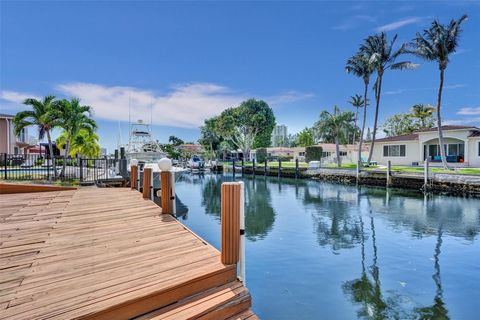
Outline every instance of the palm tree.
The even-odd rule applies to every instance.
[[[393,37],[392,41],[388,41],[387,36],[385,32],[381,32],[380,34],[369,36],[365,41],[360,50],[364,52],[369,58],[369,62],[373,65],[377,72],[377,78],[375,84],[375,90],[376,106],[375,111],[373,133],[368,160],[368,163],[370,163],[373,153],[378,123],[378,117],[380,101],[382,82],[384,72],[389,69],[394,70],[412,69],[416,67],[416,65],[409,61],[395,62],[399,56],[406,53],[407,44],[402,44],[398,50],[393,50],[394,45],[397,38],[397,34]]]
[[[54,156],[53,151],[53,146],[51,136],[51,130],[59,124],[53,111],[53,107],[56,103],[55,96],[49,95],[40,100],[31,98],[25,99],[24,104],[32,107],[32,110],[28,110],[22,111],[16,114],[13,120],[16,136],[26,127],[31,126],[36,126],[38,129],[38,137],[41,141],[46,135],[47,137],[49,148],[49,154],[50,158],[53,163],[54,175],[57,175],[55,164],[53,160]]]
[[[60,126],[64,131],[65,137],[64,157],[65,157],[63,165],[62,174],[65,172],[66,164],[66,160],[68,156],[70,147],[73,139],[79,134],[80,130],[84,130],[91,134],[93,134],[97,126],[94,120],[90,118],[93,109],[89,106],[84,106],[80,104],[80,100],[77,98],[73,98],[70,100],[63,99],[57,103],[57,109],[56,114],[61,121]]]
[[[334,111],[331,113],[327,111],[321,111],[319,120],[315,124],[316,132],[319,136],[319,138],[323,138],[329,136],[334,136],[336,147],[336,151],[337,163],[338,167],[341,167],[341,160],[339,147],[339,143],[341,139],[345,140],[353,129],[354,113],[350,111],[341,112],[338,106],[334,106]]]
[[[441,103],[444,78],[444,73],[449,61],[449,55],[455,53],[457,49],[461,32],[461,24],[467,19],[467,15],[463,15],[459,20],[452,19],[448,25],[441,24],[438,20],[434,20],[429,29],[424,30],[422,34],[418,33],[413,41],[410,45],[413,48],[409,52],[427,61],[434,61],[438,62],[440,73],[440,80],[437,98],[437,128],[439,139],[440,153],[444,169],[448,169],[445,155],[443,133],[441,125]]]
[[[356,136],[357,126],[358,119],[359,109],[363,107],[364,102],[362,96],[357,94],[353,95],[355,96],[351,96],[349,101],[347,102],[349,103],[355,108],[356,108],[354,125],[355,129],[355,130],[353,133],[352,145],[353,144],[354,144],[356,140]]]
[[[356,55],[347,60],[347,64],[345,68],[346,72],[350,73],[362,79],[364,83],[364,95],[363,100],[364,104],[363,111],[363,120],[359,143],[358,152],[358,164],[361,165],[362,164],[361,157],[362,147],[364,136],[365,126],[366,122],[367,102],[368,101],[367,96],[370,77],[373,71],[373,67],[368,58],[362,52],[358,52]]]
[[[411,112],[414,117],[420,120],[421,126],[422,129],[427,127],[426,120],[435,112],[435,108],[431,105],[427,104],[426,105],[422,104],[415,104],[412,108]]]
[[[76,136],[72,139],[70,147],[69,154],[72,158],[78,155],[84,156],[90,158],[95,158],[99,157],[100,153],[99,136],[95,133],[91,133],[84,129],[81,129]],[[56,140],[57,145],[61,148],[65,147],[68,138],[65,130]]]

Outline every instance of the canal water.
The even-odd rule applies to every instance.
[[[253,310],[263,319],[478,319],[480,308],[480,200],[431,195],[426,197],[418,193],[341,185],[324,182],[257,176],[236,177],[245,182],[246,246],[246,282],[253,299]],[[183,176],[176,184],[176,192],[184,211],[177,218],[214,246],[220,248],[220,186],[223,181],[233,181],[232,175],[192,174]]]

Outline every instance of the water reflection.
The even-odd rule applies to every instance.
[[[245,179],[245,216],[246,236],[248,240],[255,241],[263,238],[269,233],[273,226],[275,219],[275,212],[271,204],[271,200],[270,187],[266,179],[258,178],[260,179],[253,178],[251,179]],[[206,175],[201,177],[202,193],[202,206],[207,214],[215,216],[216,219],[220,220],[221,208],[221,184],[224,180],[221,175]]]

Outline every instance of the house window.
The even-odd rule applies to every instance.
[[[299,156],[305,156],[305,152],[299,152]]]
[[[406,155],[406,146],[404,145],[387,145],[383,146],[383,156],[386,157],[405,157]]]
[[[323,151],[322,153],[322,157],[330,157],[331,156],[331,152]]]
[[[480,142],[478,142],[478,155],[480,158]]]
[[[345,151],[339,151],[339,155],[342,156],[347,156],[347,152]]]

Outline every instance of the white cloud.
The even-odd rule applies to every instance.
[[[445,84],[444,89],[454,89],[466,87],[466,84],[453,84],[451,85],[446,85]]]
[[[443,125],[463,125],[472,124],[476,124],[480,123],[480,117],[476,118],[461,119],[455,120],[447,120],[443,121]]]
[[[403,89],[396,89],[398,90],[385,91],[384,94],[387,95],[395,95],[404,93],[407,90]]]
[[[357,28],[358,27],[367,23],[372,23],[376,21],[375,17],[369,15],[365,15],[359,14],[360,15],[355,15],[350,17],[346,20],[344,20],[341,24],[333,26],[332,28],[333,30],[346,31]]]
[[[57,90],[66,95],[78,97],[82,100],[82,104],[93,106],[96,118],[115,121],[129,121],[129,104],[130,106],[131,120],[135,121],[141,119],[148,122],[151,116],[154,124],[189,128],[201,126],[204,119],[219,113],[225,108],[237,105],[245,98],[241,95],[236,95],[225,87],[209,83],[199,83],[174,86],[170,92],[162,95],[157,94],[153,91],[123,86],[107,86],[89,83],[69,83],[57,85]]]
[[[82,103],[93,107],[96,118],[115,121],[129,121],[129,102],[131,107],[131,120],[135,121],[140,119],[149,122],[151,114],[154,124],[188,128],[196,128],[202,125],[205,119],[219,114],[226,108],[236,106],[251,96],[245,93],[237,93],[226,87],[211,83],[197,83],[173,86],[170,91],[164,94],[159,94],[153,91],[123,86],[107,86],[90,83],[69,83],[57,85],[57,90],[67,96],[80,97]],[[295,91],[291,91],[281,94],[262,98],[273,107],[283,104],[294,102],[312,97],[312,94]]]
[[[39,99],[39,97],[34,95],[30,93],[20,92],[6,90],[4,91],[0,91],[0,99],[5,101],[6,102],[14,104],[23,104],[23,101],[28,98],[32,98]]]
[[[395,30],[407,25],[413,24],[417,24],[423,21],[425,19],[421,17],[409,17],[411,18],[406,18],[399,20],[393,22],[388,24],[377,27],[376,30],[377,32],[386,31],[390,31]]]
[[[457,114],[464,115],[480,115],[480,106],[478,107],[469,107],[461,108],[457,113]]]

